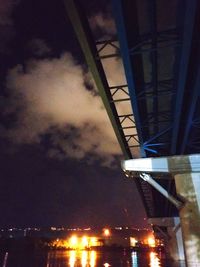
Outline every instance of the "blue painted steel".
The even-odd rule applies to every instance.
[[[178,79],[178,87],[176,96],[174,113],[173,122],[172,141],[171,144],[171,154],[176,154],[178,133],[180,124],[180,118],[183,101],[185,87],[189,60],[192,40],[194,23],[195,17],[195,13],[197,2],[196,0],[186,0],[185,3],[186,7],[185,8],[185,16],[183,34],[183,42],[180,61]]]
[[[146,154],[143,148],[143,142],[141,126],[141,122],[138,107],[136,93],[135,86],[134,77],[131,64],[129,47],[128,46],[125,27],[123,13],[122,14],[122,9],[121,0],[112,0],[113,4],[116,25],[117,27],[118,38],[120,43],[120,47],[121,55],[123,59],[126,78],[127,80],[129,91],[131,99],[131,103],[134,115],[137,131],[139,142],[141,147],[140,148],[141,157],[145,157],[147,155]]]
[[[197,101],[198,98],[200,93],[200,66],[199,64],[194,88],[193,95],[191,101],[190,109],[189,110],[187,119],[186,123],[186,127],[184,133],[183,140],[181,148],[181,153],[184,153],[188,139],[189,133],[191,129],[193,122],[194,114]]]
[[[153,93],[154,97],[152,98],[153,102],[153,111],[155,115],[154,116],[154,124],[153,128],[154,134],[158,132],[158,95],[159,97],[158,90],[158,76],[159,78],[158,71],[158,53],[157,49],[158,49],[157,29],[157,8],[156,1],[155,0],[149,1],[149,11],[151,15],[151,21],[152,41],[151,47],[157,48],[155,50],[150,53],[150,59],[152,67],[151,72],[151,81],[153,85]]]
[[[158,151],[157,150],[146,147],[144,148],[145,150],[146,151],[150,152],[154,154],[158,154]]]
[[[148,151],[153,153],[154,154],[158,154],[158,151],[154,149],[153,149],[149,147],[154,147],[158,146],[156,147],[165,146],[168,144],[166,143],[153,143],[151,144],[144,144],[144,146],[143,146],[145,151]]]
[[[148,140],[144,142],[143,147],[144,150],[147,151],[152,152],[154,154],[158,154],[158,151],[154,149],[150,149],[149,147],[156,147],[165,146],[168,144],[166,143],[149,143],[151,142],[157,138],[168,132],[171,128],[172,127],[169,127],[160,132],[155,135]]]
[[[144,145],[146,145],[150,143],[152,141],[161,136],[169,131],[172,127],[171,126],[165,129],[153,136],[148,140],[144,142]]]
[[[145,147],[156,146],[162,146],[167,144],[165,143],[151,143],[149,144],[145,144]]]

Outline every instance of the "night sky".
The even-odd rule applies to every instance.
[[[0,19],[1,91],[0,106],[1,110],[0,145],[1,184],[0,189],[0,227],[55,226],[73,226],[86,227],[90,226],[121,225],[146,226],[144,210],[134,182],[125,178],[120,167],[120,159],[123,158],[100,98],[93,83],[84,61],[81,51],[61,0],[3,0],[0,4]],[[113,35],[115,30],[108,1],[81,1],[89,18],[94,35],[98,38]],[[110,80],[115,80],[119,75],[112,69],[118,65],[108,68],[108,74],[110,70]]]

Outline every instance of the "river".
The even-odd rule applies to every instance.
[[[179,267],[183,267],[186,265],[182,264],[173,265],[166,262],[165,258],[163,253],[149,252],[137,252],[115,251],[73,251],[58,251],[42,252],[28,251],[23,253],[21,252],[14,252],[0,253],[0,266],[5,267],[170,267],[175,266]]]

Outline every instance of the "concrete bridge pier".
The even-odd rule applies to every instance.
[[[184,250],[182,237],[182,233],[180,225],[180,218],[178,217],[167,217],[165,218],[150,218],[148,219],[148,223],[154,226],[154,227],[163,239],[164,239],[167,256],[170,259],[176,262],[180,262],[185,260]],[[163,231],[163,226],[168,231]]]
[[[185,254],[188,267],[200,266],[200,173],[191,172],[189,173],[175,174],[175,181],[177,194],[182,197],[185,201],[183,207],[179,210],[179,214],[180,218],[184,245]]]
[[[185,258],[187,267],[193,267],[200,266],[200,154],[193,154],[195,155],[175,156],[159,158],[150,158],[127,160],[122,163],[122,168],[127,172],[132,172],[141,173],[140,177],[146,181],[162,194],[178,208],[179,212],[180,221],[184,251]],[[171,173],[175,180],[176,192],[182,201],[182,203],[177,199],[172,196],[158,183],[148,174],[150,173]]]

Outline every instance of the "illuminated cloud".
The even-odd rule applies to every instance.
[[[88,163],[92,163],[97,159],[101,159],[101,163],[106,166],[111,166],[115,157],[121,155],[121,151],[100,97],[99,97],[89,72],[84,71],[83,67],[77,63],[70,53],[65,53],[58,58],[35,60],[28,61],[24,69],[20,64],[8,72],[7,85],[9,96],[9,102],[3,114],[15,114],[16,119],[11,128],[1,132],[9,137],[9,139],[18,144],[44,143],[48,145],[48,156],[63,159],[69,157],[79,159],[83,159],[87,158]],[[120,57],[112,57],[114,58],[103,59],[102,62],[107,78],[109,86],[121,85],[126,83],[122,62]],[[90,23],[94,30],[98,27],[104,29],[104,33],[108,35],[114,34],[116,29],[112,18],[98,14],[90,18]],[[29,42],[30,48],[38,55],[43,55],[52,51],[44,41],[40,39],[36,39]],[[132,113],[130,103],[120,102],[115,106],[119,115]],[[112,46],[106,46],[102,53],[107,54],[116,52],[116,48]],[[119,91],[115,97],[121,98],[125,92]]]
[[[11,129],[7,131],[7,134],[12,141],[19,144],[28,144],[42,142],[43,138],[48,136],[50,146],[49,149],[49,156],[55,156],[59,158],[71,157],[81,159],[90,154],[97,156],[102,159],[104,164],[109,164],[115,155],[119,155],[121,153],[115,136],[107,115],[105,111],[100,97],[93,91],[87,89],[85,84],[91,82],[88,77],[88,73],[84,73],[82,66],[76,63],[71,54],[66,53],[59,58],[40,60],[34,60],[28,63],[25,72],[20,64],[9,72],[7,79],[7,85],[10,96],[10,101],[7,108],[4,112],[8,114],[16,114],[17,118]]]

